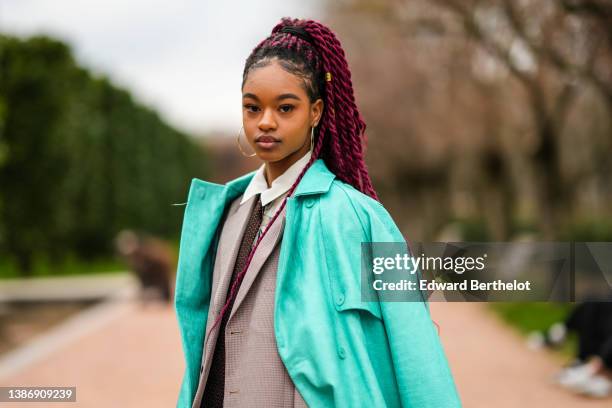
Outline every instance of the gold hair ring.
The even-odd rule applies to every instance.
[[[326,72],[325,78],[327,82],[328,82],[332,80],[332,77],[330,72]]]

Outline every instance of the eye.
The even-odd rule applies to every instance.
[[[256,106],[251,104],[246,104],[242,106],[248,111],[251,112],[257,112],[258,109],[260,109]]]
[[[293,110],[294,108],[294,106],[292,105],[282,105],[281,104],[280,109],[283,113],[287,113]]]

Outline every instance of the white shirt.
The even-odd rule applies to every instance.
[[[280,207],[284,198],[311,157],[311,151],[308,151],[305,155],[294,163],[281,175],[275,179],[269,188],[265,176],[265,163],[259,168],[251,180],[244,193],[240,203],[242,205],[256,194],[260,194],[260,197],[263,208],[263,220],[255,241],[263,231],[275,213]]]

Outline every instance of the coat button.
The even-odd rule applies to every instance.
[[[200,189],[199,196],[202,200],[205,197],[206,193],[207,192],[203,189]]]
[[[338,354],[341,359],[345,359],[345,357],[346,357],[344,348],[340,346],[338,349]]]
[[[344,294],[341,293],[337,295],[337,297],[336,301],[337,305],[341,305],[343,304],[345,299]]]
[[[307,199],[305,203],[306,207],[311,208],[314,204],[314,199]]]

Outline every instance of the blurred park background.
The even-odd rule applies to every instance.
[[[244,61],[252,49],[283,16],[315,18],[331,26],[343,44],[353,76],[357,102],[367,124],[367,162],[377,193],[409,241],[612,241],[612,2],[606,0],[357,0],[297,2],[243,2],[238,8],[194,2],[65,2],[0,0],[0,385],[75,385],[86,406],[173,405],[182,372],[182,355],[172,308],[158,279],[152,284],[162,290],[155,307],[143,307],[138,301],[147,282],[138,271],[157,265],[163,280],[172,284],[184,206],[192,177],[223,183],[260,166],[256,158],[243,158],[234,142],[241,125],[240,83]],[[544,329],[565,317],[572,304],[479,304],[432,304],[465,407],[490,406],[492,396],[507,398],[506,406],[602,406],[557,389],[547,379],[573,353],[574,343],[559,351],[535,354],[524,346],[523,334]],[[113,387],[141,377],[144,368],[151,376],[113,393]]]

